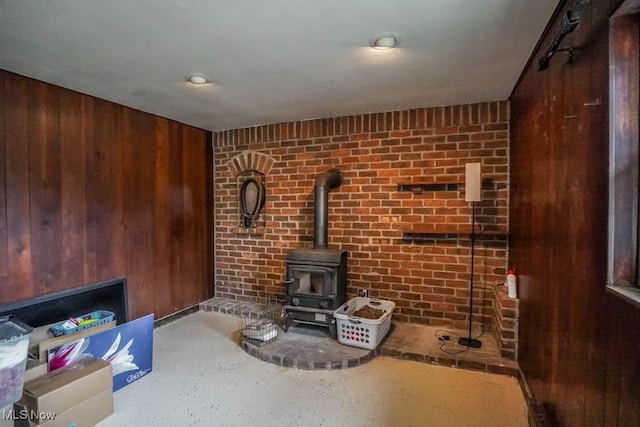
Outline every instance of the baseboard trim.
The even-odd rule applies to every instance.
[[[191,306],[162,318],[154,321],[154,328],[157,328],[161,326],[165,325],[181,318],[196,312],[199,311],[199,304],[194,304],[196,305]]]
[[[540,403],[535,400],[522,370],[518,368],[519,373],[518,376],[518,380],[524,396],[528,409],[528,419],[530,427],[551,427],[543,404]]]

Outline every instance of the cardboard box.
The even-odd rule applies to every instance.
[[[153,340],[154,326],[153,322],[154,316],[151,314],[120,325],[115,328],[85,338],[83,343],[76,343],[75,347],[80,357],[90,356],[107,360],[113,365],[113,388],[114,392],[143,377],[152,372]],[[58,348],[49,349],[49,370],[53,371],[68,363],[72,363],[74,359],[69,354],[69,344]]]
[[[44,375],[48,372],[47,365],[45,361],[36,360],[32,359],[28,359],[26,364],[26,368],[24,378],[24,382],[26,382]]]
[[[92,427],[109,416],[113,413],[113,394],[110,387],[88,398],[77,405],[61,413],[55,414],[52,419],[30,420],[28,418],[29,410],[19,401],[14,407],[16,416],[15,427],[66,427],[70,426],[81,427]],[[46,414],[45,417],[50,418]]]
[[[24,390],[21,401],[29,411],[34,411],[38,413],[53,413],[60,414],[83,402],[89,397],[107,389],[111,392],[113,385],[112,369],[110,364],[100,359],[87,358],[78,361],[74,364],[48,373],[43,376],[34,379],[24,384]]]
[[[43,326],[35,329],[31,339],[30,352],[39,360],[47,362],[47,353],[50,348],[58,347],[66,343],[74,341],[84,337],[91,336],[109,329],[113,329],[116,325],[115,319],[114,321],[88,329],[83,330],[73,334],[65,335],[58,337],[54,337],[53,335],[48,329],[51,325]]]

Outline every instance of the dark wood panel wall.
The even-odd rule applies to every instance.
[[[129,308],[132,319],[152,312],[159,318],[195,304],[213,294],[211,195],[212,191],[213,162],[210,132],[0,70],[0,304],[16,301],[117,277],[126,277],[128,281]]]
[[[510,227],[511,231],[510,264],[518,268],[520,283],[520,365],[536,399],[544,404],[555,426],[640,426],[640,310],[605,292],[607,276],[608,132],[608,19],[622,1],[618,0],[591,0],[579,28],[564,40],[563,47],[576,46],[575,61],[567,65],[565,53],[557,53],[547,71],[537,72],[537,60],[544,52],[558,31],[562,16],[574,1],[561,2],[558,12],[523,77],[511,96],[512,110]]]

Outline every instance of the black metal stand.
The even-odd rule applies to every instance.
[[[468,333],[468,337],[462,337],[458,340],[458,344],[461,345],[474,348],[480,348],[482,344],[480,340],[474,339],[471,336],[472,323],[473,303],[473,296],[474,274],[474,255],[475,233],[475,202],[472,202],[472,219],[471,242],[470,248],[471,252],[471,267],[470,290],[469,316]]]
[[[337,330],[335,318],[333,316],[333,310],[315,309],[314,308],[285,305],[284,307],[286,315],[284,328],[284,332],[288,332],[291,323],[294,322],[312,325],[325,327],[329,328],[329,333],[332,339],[337,339]]]

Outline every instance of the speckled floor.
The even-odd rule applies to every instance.
[[[98,427],[145,426],[454,426],[528,426],[526,404],[516,379],[511,377],[444,367],[386,357],[378,357],[369,363],[354,368],[330,371],[311,371],[280,367],[257,359],[244,352],[238,344],[238,322],[234,317],[223,314],[197,312],[156,329],[154,340],[154,369],[152,374],[114,393],[115,412]]]

